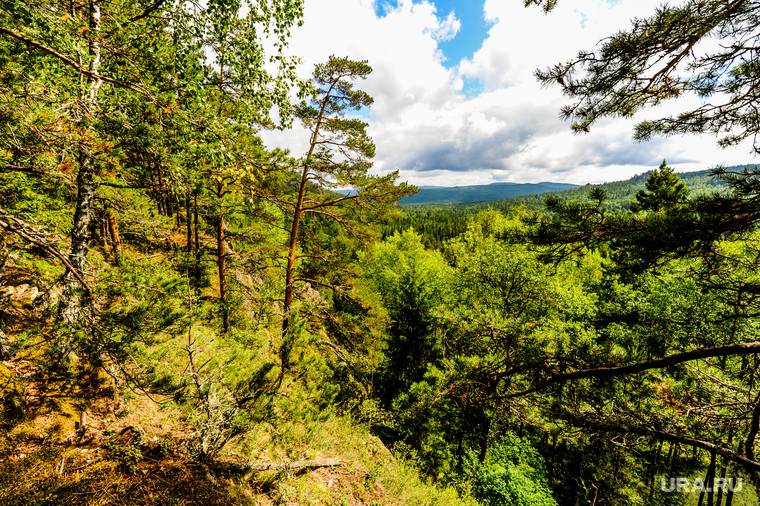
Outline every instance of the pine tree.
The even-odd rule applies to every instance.
[[[36,176],[76,174],[75,201],[68,260],[79,275],[67,274],[58,316],[65,322],[76,322],[85,303],[78,277],[85,268],[98,188],[151,187],[161,215],[180,211],[174,188],[183,184],[182,172],[186,166],[229,166],[229,147],[236,126],[274,125],[269,111],[279,107],[282,127],[291,120],[290,89],[298,83],[292,60],[284,54],[290,28],[300,19],[303,5],[299,0],[247,2],[245,16],[242,1],[211,1],[202,5],[183,2],[177,4],[91,1],[83,4],[49,0],[39,3],[13,1],[0,12],[1,89],[9,100],[0,107],[5,133],[0,140],[3,155],[3,172],[25,172]],[[199,151],[187,148],[189,143],[203,147],[207,157],[201,162],[189,158]],[[264,36],[276,42],[273,51],[264,50]],[[276,72],[267,71],[269,63],[275,64]],[[235,97],[225,103],[224,96]]]
[[[348,112],[370,106],[374,101],[367,93],[356,88],[352,81],[365,78],[373,71],[367,62],[331,56],[327,62],[316,66],[312,79],[313,93],[309,104],[303,104],[296,113],[311,134],[308,151],[297,167],[300,176],[296,181],[297,192],[294,200],[277,199],[289,215],[290,221],[284,292],[281,360],[283,373],[288,367],[293,336],[289,335],[294,286],[297,282],[309,282],[319,285],[326,284],[321,281],[297,276],[298,251],[301,238],[301,225],[305,215],[313,215],[360,233],[362,214],[369,212],[376,215],[402,197],[414,192],[415,188],[404,183],[396,184],[398,170],[382,176],[369,174],[375,152],[375,145],[367,133],[368,124],[360,119],[345,116]],[[336,193],[330,190],[350,188],[349,194]]]
[[[669,323],[667,331],[652,347],[656,357],[669,345],[670,351],[660,358],[643,357],[622,367],[598,366],[567,374],[553,374],[551,382],[597,377],[624,384],[645,370],[657,369],[679,381],[688,376],[689,367],[678,371],[672,366],[700,360],[717,371],[728,371],[736,384],[746,384],[746,355],[752,355],[760,345],[752,332],[744,334],[735,330],[754,325],[756,304],[757,226],[760,221],[760,171],[757,167],[734,170],[719,168],[712,173],[728,182],[728,192],[687,199],[685,191],[665,165],[647,181],[647,190],[637,195],[633,210],[651,210],[656,212],[615,214],[605,211],[602,197],[590,205],[552,202],[553,221],[542,226],[537,240],[549,246],[554,258],[566,258],[592,246],[612,255],[606,269],[613,272],[608,286],[639,290],[668,271],[679,288],[669,296],[657,292],[657,305],[692,296],[694,305],[680,319],[671,317],[669,308],[656,318]],[[750,138],[759,154],[760,113],[757,108],[760,5],[746,0],[687,0],[674,5],[663,4],[649,18],[633,20],[630,28],[603,40],[595,51],[581,51],[575,59],[536,74],[543,84],[558,84],[573,101],[561,110],[576,132],[587,132],[601,117],[633,117],[638,111],[691,94],[699,96],[701,105],[672,116],[641,122],[635,128],[634,139],[647,140],[654,135],[693,134],[716,134],[719,146],[730,146]],[[595,432],[645,435],[698,449],[706,449],[713,455],[708,476],[714,476],[714,454],[718,453],[755,476],[760,464],[753,456],[760,419],[760,403],[756,398],[747,404],[752,416],[737,415],[732,429],[695,414],[698,423],[673,423],[655,410],[647,414],[603,413],[566,408],[561,416],[575,426]],[[642,327],[648,319],[637,310],[633,315],[615,307],[607,319],[626,323],[622,328]],[[722,305],[715,315],[696,317],[701,326],[696,333],[690,328],[701,307],[707,313]],[[549,12],[559,0],[526,0],[525,4],[537,4]],[[722,389],[726,382],[700,381],[705,391]],[[744,448],[737,454],[728,442],[739,434]],[[697,45],[708,38],[716,49],[708,53],[697,49]],[[651,339],[648,332],[628,340],[638,345]],[[655,398],[650,391],[641,393],[639,406]],[[731,320],[731,330],[727,333],[721,324]],[[689,335],[687,342],[676,340],[677,335]],[[711,430],[703,431],[696,426],[709,426]]]

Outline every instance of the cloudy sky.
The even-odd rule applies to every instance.
[[[722,164],[754,163],[749,142],[728,150],[718,148],[714,137],[670,137],[639,144],[632,141],[633,121],[616,119],[599,122],[588,135],[572,135],[568,123],[559,119],[559,109],[566,101],[557,88],[541,89],[532,73],[573,57],[581,49],[591,49],[603,38],[629,25],[631,18],[648,16],[663,0],[565,0],[548,16],[536,8],[525,8],[521,0],[306,0],[304,25],[294,31],[290,50],[302,58],[301,74],[305,77],[331,54],[368,61],[375,71],[359,86],[376,99],[366,116],[377,147],[375,169],[378,173],[398,169],[402,179],[417,185],[450,186],[499,182],[565,182],[581,184],[624,179],[657,167],[664,158],[679,172],[699,170]],[[263,132],[268,147],[287,147],[295,155],[305,152],[309,136],[297,128],[284,132]],[[661,114],[668,109],[638,115],[636,121]],[[681,108],[689,103],[667,105]]]

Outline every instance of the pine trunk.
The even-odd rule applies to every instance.
[[[281,383],[283,377],[289,366],[289,359],[292,346],[292,336],[289,335],[290,327],[293,289],[293,285],[295,276],[295,269],[298,233],[300,224],[300,220],[303,212],[303,204],[308,176],[308,166],[303,169],[298,197],[295,206],[288,246],[288,254],[285,281],[285,289],[283,307],[282,340],[280,353],[281,357],[281,368],[280,377],[277,383]]]
[[[225,227],[223,201],[223,188],[221,183],[219,183],[217,196],[220,198],[220,207],[219,214],[217,218],[217,259],[219,283],[219,293],[222,309],[222,320],[224,333],[229,330],[229,314],[227,302],[227,285],[225,235]]]
[[[194,206],[194,238],[195,242],[194,246],[195,250],[195,269],[194,274],[196,281],[200,280],[201,274],[201,253],[199,235],[199,218],[197,196],[195,194],[193,208]]]
[[[106,207],[104,207],[101,217],[100,224],[100,243],[103,249],[107,248],[108,244],[108,235],[107,224],[106,211]]]
[[[112,242],[113,253],[115,264],[120,267],[121,264],[122,247],[118,229],[118,224],[113,213],[108,209],[106,213],[108,228]]]
[[[304,211],[304,201],[307,184],[309,180],[309,165],[318,142],[319,132],[329,101],[329,93],[323,99],[313,132],[310,141],[310,145],[302,171],[297,200],[294,206],[294,211],[288,245],[288,254],[285,277],[285,289],[283,305],[282,341],[280,352],[281,358],[281,368],[279,376],[277,390],[282,383],[285,373],[289,368],[289,360],[294,338],[291,334],[290,329],[293,288],[295,277],[296,256],[298,236],[301,217]]]
[[[189,256],[192,252],[192,247],[193,231],[192,224],[193,226],[191,203],[190,195],[188,192],[185,197],[186,223],[186,250]]]

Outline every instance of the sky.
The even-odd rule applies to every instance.
[[[606,119],[597,123],[587,135],[572,134],[569,123],[559,119],[559,109],[568,102],[557,87],[542,88],[533,75],[535,69],[544,69],[574,57],[580,49],[593,49],[602,39],[628,27],[633,18],[647,17],[663,0],[561,0],[555,10],[546,16],[538,7],[525,8],[521,0],[305,0],[304,25],[293,31],[289,50],[300,57],[299,75],[309,77],[315,65],[334,55],[369,61],[374,73],[356,85],[374,97],[373,107],[362,115],[377,146],[373,171],[380,174],[399,169],[401,180],[420,186],[455,186],[501,182],[523,183],[548,181],[581,184],[622,180],[658,167],[664,158],[678,172],[701,170],[723,164],[756,163],[750,141],[729,149],[718,148],[715,136],[693,136],[658,138],[640,144],[632,140],[634,123],[699,104],[693,96],[636,115],[633,119]],[[308,135],[296,124],[292,130],[261,132],[267,147],[289,148],[296,157],[307,151]]]

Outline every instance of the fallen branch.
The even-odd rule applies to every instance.
[[[286,470],[309,469],[328,467],[339,467],[343,465],[337,458],[327,458],[325,459],[309,460],[278,463],[244,463],[221,461],[213,461],[209,463],[209,467],[218,471],[244,473],[252,471],[257,472],[276,470]]]

